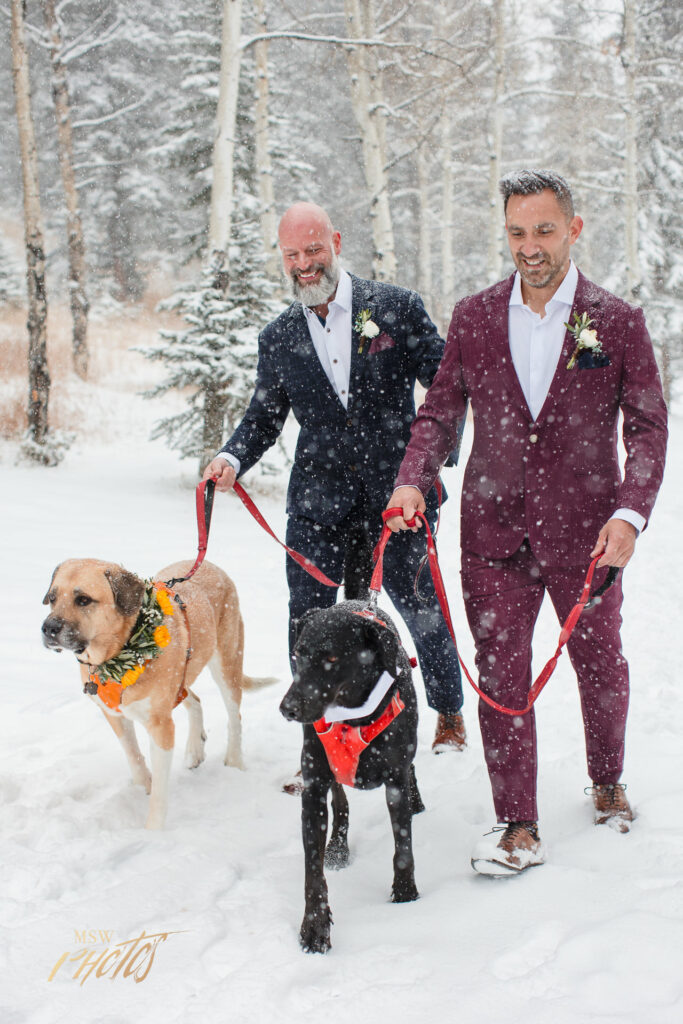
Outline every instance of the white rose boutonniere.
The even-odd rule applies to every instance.
[[[371,311],[368,309],[364,309],[357,314],[354,324],[354,330],[359,336],[360,340],[358,348],[360,354],[363,350],[365,339],[372,339],[376,337],[380,334],[380,330],[376,323],[371,319]]]
[[[601,343],[595,330],[591,328],[592,321],[585,312],[582,314],[574,313],[574,325],[566,323],[564,325],[575,340],[575,347],[566,369],[573,369],[582,352],[587,352],[596,357],[604,357]]]

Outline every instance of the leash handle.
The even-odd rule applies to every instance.
[[[597,603],[599,598],[611,587],[616,580],[621,568],[614,566],[609,566],[605,581],[591,595],[584,609],[590,609]]]
[[[604,583],[592,596],[590,590],[596,566],[602,555],[594,557],[589,566],[580,598],[569,614],[561,630],[556,650],[530,688],[526,706],[519,709],[512,709],[493,700],[473,680],[459,652],[447,597],[439,564],[434,540],[426,517],[420,512],[416,512],[416,517],[422,520],[426,532],[428,557],[436,594],[446,624],[455,647],[459,662],[469,683],[484,702],[499,712],[512,716],[522,716],[529,712],[554,671],[563,648],[569,639],[583,611],[611,586],[618,574],[618,569],[610,570]],[[387,520],[395,516],[403,516],[402,508],[389,508],[382,513],[384,525],[380,539],[374,553],[376,563],[370,586],[371,590],[380,592],[382,581],[384,551],[391,532],[386,524]],[[409,527],[415,525],[415,519],[405,521]]]

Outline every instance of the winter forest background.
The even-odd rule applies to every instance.
[[[674,0],[564,0],[544,5],[512,0],[154,0],[0,0],[0,118],[0,455],[4,586],[0,592],[3,715],[0,719],[0,863],[0,1017],[4,1023],[297,1024],[316,1015],[330,1024],[347,1022],[350,1005],[380,1022],[457,1019],[466,1024],[681,1024],[683,1000],[680,954],[683,933],[681,691],[676,625],[681,619],[679,535],[683,490],[679,442],[683,347],[681,4]],[[253,383],[258,329],[286,302],[275,245],[277,219],[290,203],[305,198],[325,204],[342,235],[347,269],[417,288],[443,331],[455,300],[510,272],[497,180],[524,165],[555,168],[570,179],[585,226],[574,257],[591,278],[644,307],[674,414],[667,472],[651,527],[640,537],[625,589],[623,636],[633,678],[627,784],[639,818],[629,838],[591,824],[578,693],[566,656],[539,704],[540,796],[549,863],[534,877],[493,885],[470,870],[470,851],[494,819],[473,694],[465,695],[468,751],[436,758],[430,753],[434,722],[417,679],[420,719],[417,771],[427,810],[414,825],[420,901],[398,907],[388,902],[392,840],[382,793],[350,794],[353,864],[329,879],[336,925],[330,957],[303,957],[297,941],[303,882],[299,805],[279,790],[297,764],[301,735],[276,709],[289,679],[284,556],[230,494],[218,498],[208,555],[236,580],[244,619],[246,671],[281,681],[244,699],[245,773],[223,766],[225,715],[210,680],[199,687],[208,733],[206,762],[194,773],[181,767],[186,717],[180,712],[167,832],[143,831],[147,795],[129,782],[119,744],[79,685],[73,658],[44,650],[40,643],[41,601],[55,563],[79,554],[114,560],[145,576],[196,550],[193,490],[199,463],[220,444],[245,405]],[[142,931],[173,931],[148,981],[75,978],[71,961],[48,983],[53,964],[87,927],[128,940]],[[439,551],[463,658],[471,667],[474,653],[458,586],[459,469],[450,469]],[[270,525],[284,536],[286,451],[270,451],[256,497]],[[546,601],[533,640],[538,672],[557,643],[558,622]]]
[[[157,421],[156,431],[189,457],[212,452],[241,413],[251,386],[258,329],[281,308],[282,286],[276,251],[276,220],[289,203],[305,198],[324,204],[343,233],[345,264],[360,275],[381,277],[420,290],[433,317],[445,331],[454,301],[509,272],[496,182],[504,172],[524,166],[552,167],[569,177],[586,225],[574,256],[584,272],[615,292],[644,306],[670,400],[683,371],[680,240],[682,232],[681,6],[668,0],[573,0],[532,10],[520,0],[301,0],[199,0],[195,3],[101,0],[9,0],[0,11],[11,43],[0,55],[0,110],[4,127],[0,166],[1,434],[24,441],[23,452],[49,464],[83,423],[82,402],[118,375],[132,388],[177,395],[170,414]],[[24,210],[29,225],[31,304],[27,338]],[[18,124],[25,135],[24,179],[33,167],[33,192],[26,206]],[[46,305],[39,278],[44,253]],[[135,344],[154,357],[152,362],[131,350]],[[36,160],[26,125],[33,122]]]

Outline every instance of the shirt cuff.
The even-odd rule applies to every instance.
[[[230,453],[224,451],[220,451],[215,457],[216,458],[224,459],[226,461],[234,468],[237,474],[239,474],[241,465],[240,460],[235,456]]]
[[[413,488],[419,492],[424,499],[424,495],[421,489],[418,485],[411,483],[403,483],[394,485],[394,491],[400,487],[409,487]]]
[[[633,510],[626,508],[620,508],[614,512],[610,519],[621,519],[631,524],[637,530],[638,534],[643,530],[646,524],[646,519],[639,513]]]

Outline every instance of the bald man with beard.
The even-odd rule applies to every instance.
[[[336,582],[344,578],[346,598],[362,596],[369,582],[372,549],[381,532],[383,507],[407,444],[415,410],[415,383],[430,386],[443,353],[443,342],[417,293],[387,283],[359,279],[340,268],[341,237],[324,209],[310,203],[297,203],[286,211],[279,225],[279,243],[284,270],[294,302],[261,332],[255,390],[244,417],[204,475],[218,477],[217,488],[226,492],[276,441],[291,409],[300,428],[287,496],[287,542]],[[408,533],[393,539],[385,554],[384,586],[415,642],[429,705],[438,713],[433,750],[463,749],[466,744],[459,665],[429,580],[420,580],[421,600],[414,595],[413,582],[425,549],[424,537]],[[287,559],[291,654],[297,620],[309,609],[334,605],[338,591],[320,584],[291,559]],[[433,524],[439,502],[433,487],[426,496],[427,513]]]

